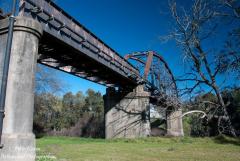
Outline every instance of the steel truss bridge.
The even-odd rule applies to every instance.
[[[123,57],[113,49],[106,44],[90,31],[62,9],[50,0],[20,0],[19,7],[19,16],[29,17],[36,20],[41,23],[44,33],[40,41],[38,59],[38,63],[54,68],[79,77],[110,87],[118,87],[124,89],[132,88],[140,84],[145,84],[147,88],[155,94],[163,93],[167,95],[172,95],[177,96],[176,84],[172,72],[162,57],[154,51],[134,52]],[[8,16],[8,14],[4,15],[1,10],[0,15],[0,19]]]

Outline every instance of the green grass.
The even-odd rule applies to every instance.
[[[41,161],[108,161],[240,161],[240,140],[226,137],[206,138],[192,138],[188,137],[180,138],[152,138],[130,139],[115,139],[111,140],[83,138],[59,137],[44,137],[37,140],[37,146],[40,150],[37,151],[38,156],[42,156],[47,155],[54,156],[58,159],[40,158],[36,160]]]

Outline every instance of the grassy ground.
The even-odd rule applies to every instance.
[[[183,138],[162,138],[130,139],[116,139],[112,140],[96,139],[73,138],[65,137],[44,137],[37,140],[38,154],[38,161],[108,161],[240,161],[240,140],[225,137],[209,138],[191,138],[187,137]],[[57,159],[47,157],[43,158],[42,156],[47,156],[45,155],[55,156]]]

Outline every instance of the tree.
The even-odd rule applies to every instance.
[[[81,91],[80,91],[76,93],[75,98],[75,104],[77,111],[76,111],[80,117],[81,116],[82,116],[84,112],[85,100],[86,99],[84,95]]]
[[[75,95],[71,92],[65,93],[62,97],[56,96],[50,93],[40,93],[36,95],[35,107],[36,109],[34,115],[34,130],[36,135],[39,136],[39,134],[59,135],[70,136],[98,137],[104,137],[104,124],[103,101],[102,96],[100,92],[96,92],[90,89],[85,93],[87,94],[85,97],[81,91],[77,92]]]
[[[227,21],[227,22],[231,21],[238,24],[238,25],[230,30],[228,34],[228,37],[225,43],[224,48],[219,56],[219,60],[221,64],[221,72],[225,73],[229,72],[232,73],[230,74],[235,73],[236,77],[240,80],[240,26],[240,2],[237,0],[221,0],[220,2],[225,10],[218,11],[218,15],[224,17],[226,17]]]
[[[195,115],[191,115],[190,118],[191,131],[191,135],[196,136],[214,136],[218,134],[216,117],[217,119],[218,117],[219,116],[215,113],[214,113],[217,103],[217,98],[214,94],[210,93],[205,93],[207,94],[201,94],[195,97],[195,99],[191,102],[188,110],[197,110],[204,111],[208,116],[209,117],[199,118],[199,117]]]
[[[61,129],[62,124],[61,123],[60,117],[61,103],[60,99],[55,95],[58,93],[63,91],[64,87],[63,82],[59,79],[57,74],[55,72],[48,68],[41,65],[37,65],[36,79],[34,109],[34,130],[36,133],[42,133],[47,132],[51,130],[57,130]]]
[[[35,107],[34,114],[34,128],[33,128],[36,134],[39,134],[44,133],[50,131],[54,129],[60,129],[60,127],[58,119],[59,119],[58,115],[60,111],[59,105],[60,101],[58,97],[54,96],[53,94],[47,93],[43,93],[35,96],[34,109]]]
[[[68,92],[63,96],[62,103],[62,117],[63,123],[65,128],[71,128],[69,127],[74,126],[80,117],[81,109],[82,108],[81,106],[77,106],[77,101],[75,95],[72,94],[72,92]]]
[[[240,135],[240,89],[238,88],[234,88],[230,89],[227,89],[223,91],[223,98],[225,102],[229,102],[229,105],[227,109],[231,117],[232,123],[232,124],[235,128],[238,135]]]
[[[103,112],[104,108],[103,107],[103,101],[102,96],[100,92],[96,92],[91,89],[88,89],[86,93],[87,93],[87,96],[85,100],[85,106],[87,110],[92,112],[96,114],[104,113]]]
[[[188,71],[181,77],[176,80],[182,82],[187,82],[187,86],[180,91],[181,95],[190,94],[196,95],[201,93],[207,90],[215,95],[217,99],[213,113],[218,113],[218,129],[219,133],[224,133],[227,131],[229,131],[231,135],[236,136],[235,131],[232,125],[227,109],[228,103],[224,102],[221,92],[220,83],[216,80],[220,74],[221,68],[221,62],[213,56],[219,55],[218,50],[207,44],[214,40],[219,25],[223,25],[222,20],[217,11],[223,7],[214,1],[208,0],[195,0],[191,7],[187,10],[183,9],[179,12],[176,2],[170,3],[171,12],[174,19],[175,28],[168,38],[174,38],[179,46],[181,47],[183,53],[183,57],[188,66]]]
[[[100,92],[96,92],[91,89],[88,89],[86,93],[87,95],[85,99],[85,112],[89,113],[88,114],[89,120],[88,122],[83,129],[83,136],[88,137],[103,137],[104,135],[104,111],[103,100],[102,96]]]
[[[57,74],[54,70],[47,67],[45,67],[41,65],[37,65],[37,69],[35,78],[36,82],[35,91],[36,94],[45,93],[56,93],[54,94],[64,91],[64,85],[65,83],[61,80],[60,80],[58,75]]]

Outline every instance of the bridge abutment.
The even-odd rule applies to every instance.
[[[104,95],[105,117],[105,138],[129,138],[146,137],[150,135],[150,131],[149,110],[149,101],[150,93],[143,90],[143,85],[138,85],[132,92],[127,92],[115,91],[114,88],[108,88],[105,97]]]
[[[14,26],[14,30],[11,53],[9,68],[8,80],[5,105],[5,116],[3,122],[3,127],[2,142],[4,146],[0,151],[0,161],[35,161],[35,137],[32,132],[33,122],[34,98],[34,94],[35,74],[37,61],[38,47],[39,40],[42,34],[42,28],[40,24],[32,19],[23,17],[17,17]],[[8,19],[0,20],[0,71],[2,71],[6,46],[8,31]],[[2,77],[2,73],[0,73],[0,77]]]
[[[183,110],[179,109],[175,111],[171,111],[167,112],[167,135],[170,136],[184,136],[183,128],[182,119],[182,111]]]

